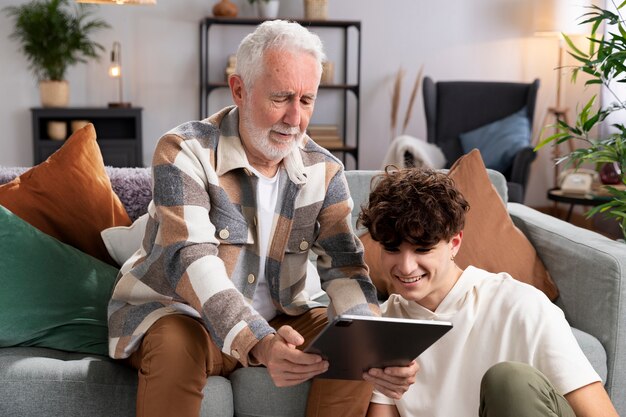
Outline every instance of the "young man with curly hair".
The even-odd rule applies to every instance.
[[[382,307],[383,315],[418,319],[452,321],[453,328],[418,358],[419,370],[416,381],[401,399],[392,399],[374,391],[368,417],[400,416],[404,417],[463,416],[499,417],[562,416],[618,416],[598,376],[576,342],[562,311],[537,289],[514,279],[507,272],[493,273],[471,266],[463,270],[454,262],[461,245],[468,203],[448,176],[436,171],[416,169],[397,170],[389,169],[379,178],[359,221],[382,246],[381,263],[387,279],[391,282],[393,293]]]

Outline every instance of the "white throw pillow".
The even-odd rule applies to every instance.
[[[105,229],[101,231],[101,236],[108,252],[113,259],[121,266],[140,248],[144,234],[148,218],[147,213],[135,220],[131,226],[118,226]]]

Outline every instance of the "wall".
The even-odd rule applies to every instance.
[[[541,78],[535,126],[537,135],[547,109],[554,101],[558,43],[554,38],[533,38],[530,23],[531,12],[527,0],[393,0],[329,0],[329,16],[334,19],[362,20],[362,68],[360,169],[379,169],[390,140],[390,106],[393,81],[399,67],[406,69],[405,92],[400,108],[400,120],[403,116],[413,80],[420,66],[424,65],[424,73],[438,80],[495,80],[529,82],[536,78]],[[202,17],[208,15],[217,0],[158,0],[157,6],[97,6],[96,14],[111,24],[114,29],[100,32],[95,38],[109,50],[115,40],[121,41],[126,100],[144,108],[143,135],[144,163],[149,164],[156,141],[165,131],[182,122],[199,117],[198,78],[198,23]],[[27,64],[14,41],[7,39],[13,26],[4,13],[0,15],[0,126],[4,127],[0,140],[0,165],[27,166],[33,164],[29,108],[39,106],[39,98],[35,80],[27,70]],[[71,84],[71,106],[102,106],[117,99],[116,81],[107,77],[108,51],[101,61],[72,67],[67,77]],[[531,205],[546,205],[545,192],[552,184],[553,165],[550,159],[550,150],[546,148],[540,152],[533,169],[527,203]],[[426,135],[421,96],[416,104],[406,133],[422,138]],[[565,89],[566,102],[572,108],[593,92],[583,89],[580,82]],[[303,17],[303,0],[281,0],[280,16]],[[250,16],[252,11],[246,0],[238,0],[241,16]],[[0,5],[21,4],[25,0],[0,0]],[[327,46],[332,53],[337,47],[331,39]]]

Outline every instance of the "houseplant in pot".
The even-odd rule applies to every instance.
[[[594,5],[581,18],[581,24],[591,24],[590,44],[588,52],[581,50],[564,34],[571,56],[577,60],[577,64],[572,70],[572,81],[576,81],[577,75],[581,72],[589,75],[585,85],[601,84],[612,102],[606,106],[594,107],[595,96],[579,109],[574,125],[570,125],[561,120],[554,126],[555,132],[541,141],[537,146],[538,149],[548,144],[569,142],[574,144],[573,151],[556,161],[556,163],[568,163],[576,167],[586,163],[595,165],[605,180],[601,190],[611,198],[605,203],[595,207],[588,212],[588,217],[602,213],[617,221],[626,239],[626,123],[613,123],[609,132],[600,137],[594,132],[603,130],[596,128],[611,115],[620,112],[622,117],[626,114],[626,97],[620,97],[615,85],[626,82],[626,67],[623,62],[626,49],[626,28],[622,14],[626,9],[626,2],[622,2],[614,12]],[[603,31],[603,24],[607,27],[604,35]],[[607,167],[611,172],[607,174]]]
[[[80,4],[71,5],[69,0],[34,0],[19,6],[8,6],[3,9],[14,22],[14,29],[10,37],[18,42],[29,63],[29,69],[32,70],[39,83],[42,107],[58,107],[67,106],[69,99],[69,87],[65,77],[67,68],[78,63],[86,63],[88,58],[97,59],[105,47],[89,38],[94,31],[111,27],[103,20],[91,18],[91,6]]]

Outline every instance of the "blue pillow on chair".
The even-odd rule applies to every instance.
[[[511,115],[468,132],[460,134],[459,137],[464,153],[468,153],[473,149],[479,149],[486,167],[502,172],[506,171],[512,163],[514,158],[518,151],[530,145],[531,130],[526,107],[522,109]]]

